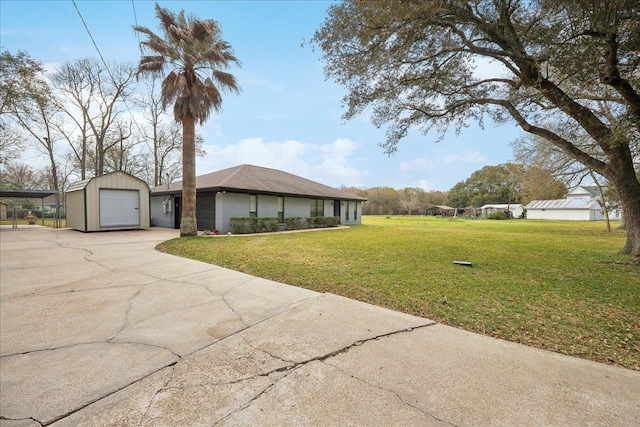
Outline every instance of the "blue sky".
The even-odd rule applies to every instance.
[[[430,190],[446,190],[484,166],[508,162],[512,156],[508,143],[521,134],[513,125],[496,127],[488,121],[483,131],[474,123],[457,135],[451,130],[443,142],[435,143],[436,136],[412,133],[400,143],[398,152],[389,158],[378,144],[385,140],[385,131],[372,125],[365,115],[346,122],[340,117],[344,111],[340,103],[345,90],[324,78],[320,53],[301,45],[323,21],[330,3],[323,1],[160,1],[160,5],[176,12],[182,9],[198,17],[215,19],[221,24],[224,38],[233,45],[236,55],[242,62],[242,68],[231,69],[238,79],[243,93],[224,97],[222,114],[213,116],[197,131],[204,136],[207,155],[197,161],[197,173],[202,174],[245,163],[280,169],[333,186],[341,185],[362,187],[389,186],[397,188],[415,186]],[[58,64],[86,57],[98,58],[98,54],[71,0],[61,1],[21,1],[1,0],[0,5],[0,46],[13,53],[23,49],[52,70]],[[76,0],[76,4],[106,61],[138,62],[140,54],[138,40],[131,28],[136,22],[157,32],[158,24],[154,14],[154,2],[137,0],[105,1]],[[38,158],[22,159],[37,165]]]

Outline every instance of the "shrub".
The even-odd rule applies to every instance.
[[[232,229],[232,233],[237,234],[256,233],[278,231],[278,218],[270,217],[265,217],[261,218],[255,217],[234,217],[230,219],[230,224]]]
[[[302,229],[303,227],[303,221],[301,217],[289,217],[285,218],[285,230],[291,230]]]
[[[500,212],[497,212],[486,215],[486,219],[490,219],[499,220],[508,219],[508,217],[506,213],[502,211],[498,211]]]
[[[313,228],[334,227],[340,224],[340,217],[311,217],[307,218],[308,228]]]

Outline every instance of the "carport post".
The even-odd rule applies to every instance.
[[[42,226],[46,225],[45,224],[45,220],[44,219],[45,215],[44,208],[44,197],[41,198],[42,216]]]

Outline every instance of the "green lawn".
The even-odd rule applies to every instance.
[[[624,245],[624,234],[620,229],[607,234],[604,222],[577,222],[514,220],[505,221],[450,219],[427,217],[365,217],[362,225],[350,229],[288,234],[224,237],[203,237],[176,239],[160,244],[159,250],[226,267],[269,279],[322,292],[329,292],[436,320],[442,323],[541,348],[640,370],[640,269],[632,265],[628,257],[616,253]],[[454,265],[453,260],[472,261],[473,268]]]

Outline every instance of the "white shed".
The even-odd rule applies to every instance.
[[[146,228],[150,228],[150,190],[146,182],[125,172],[119,171],[76,182],[70,186],[66,193],[67,227],[84,232]]]
[[[566,198],[568,199],[548,200],[535,200],[529,203],[526,207],[527,213],[526,215],[528,219],[572,220],[579,220],[588,221],[601,220],[604,218],[602,209],[597,201],[593,200],[578,198]]]
[[[521,218],[524,212],[524,208],[522,204],[511,204],[486,204],[481,207],[482,215],[484,217],[490,214],[498,212],[506,212],[508,209],[511,213],[511,218]]]
[[[594,221],[604,219],[604,213],[600,203],[598,200],[599,192],[598,188],[594,186],[581,185],[571,189],[565,199],[547,200],[532,200],[526,207],[527,212],[526,217],[529,219],[572,220]],[[620,214],[619,209],[616,214]]]

